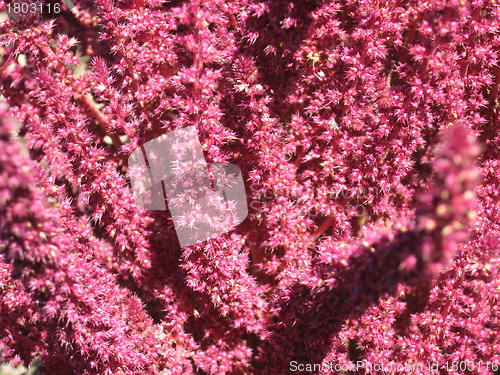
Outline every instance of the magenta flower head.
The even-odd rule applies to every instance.
[[[499,374],[500,368],[500,122],[497,109],[500,80],[500,8],[494,0],[385,1],[123,0],[4,0],[0,4],[0,191],[0,371],[20,365],[42,375],[275,374]]]

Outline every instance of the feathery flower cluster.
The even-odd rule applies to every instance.
[[[266,0],[72,0],[45,21],[18,25],[10,14],[0,24],[0,360],[27,365],[37,358],[41,374],[289,374],[300,368],[313,373],[350,373],[355,365],[357,374],[382,374],[390,367],[395,374],[496,374],[500,367],[500,125],[499,113],[500,7],[495,0],[378,1]],[[232,230],[191,246],[180,246],[172,212],[185,190],[166,202],[166,211],[146,209],[133,193],[129,157],[158,137],[190,127],[196,130],[207,165],[234,164],[241,169],[248,201],[248,218]],[[180,186],[190,186],[183,176],[194,175],[180,155],[174,171]],[[217,227],[216,209],[203,215],[204,226]],[[182,226],[193,227],[198,216],[187,211]],[[164,195],[176,187],[166,180],[161,187]],[[0,12],[10,11],[5,2],[0,4]]]

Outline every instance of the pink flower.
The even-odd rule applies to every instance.
[[[500,239],[500,124],[497,113],[499,88],[500,10],[493,0],[413,2],[349,0],[341,2],[305,1],[252,1],[72,0],[75,6],[52,18],[16,25],[12,16],[0,22],[0,78],[2,106],[0,120],[0,360],[27,365],[37,358],[41,374],[285,374],[308,364],[338,366],[312,369],[311,373],[355,372],[365,374],[383,373],[366,365],[395,366],[393,374],[429,374],[433,365],[448,373],[493,374],[500,364],[498,248]],[[227,233],[228,221],[216,220],[220,202],[212,192],[219,184],[206,173],[201,177],[193,171],[201,165],[187,163],[189,148],[177,150],[178,162],[172,169],[176,181],[162,181],[165,204],[163,212],[143,208],[131,188],[139,171],[126,160],[156,137],[193,128],[202,166],[229,163],[240,167],[247,196],[248,218]],[[176,229],[204,227],[215,230],[213,238],[181,248]],[[175,217],[175,210],[198,194],[212,196],[210,213],[195,204]],[[207,179],[201,190],[182,176]]]

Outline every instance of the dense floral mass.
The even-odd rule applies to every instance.
[[[21,26],[5,15],[0,26],[0,361],[28,365],[36,360],[41,374],[381,374],[500,374],[500,130],[499,109],[500,7],[495,0],[344,0],[340,1],[288,0],[78,0],[45,22]],[[247,195],[248,217],[231,231],[188,247],[180,247],[171,212],[141,208],[132,191],[127,159],[136,150],[161,135],[188,127],[197,129],[206,163],[232,163],[241,169]],[[188,225],[200,220],[211,225],[213,218],[193,215]],[[187,172],[188,165],[178,164],[177,175]]]

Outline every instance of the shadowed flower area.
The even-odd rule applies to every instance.
[[[0,363],[9,363],[1,371],[64,375],[141,374],[416,374],[500,374],[500,131],[499,108],[500,6],[493,0],[449,1],[179,0],[74,0],[49,17],[23,17],[22,28],[4,3],[0,4],[0,178]],[[164,156],[144,157],[148,142],[189,129],[196,144],[196,158],[172,143],[171,177],[156,185],[155,210],[139,201],[133,187],[135,174],[142,173],[141,187],[151,175],[149,167]],[[182,202],[216,186],[217,166],[232,165],[245,186],[248,216],[227,232],[227,222],[221,222],[222,198],[229,208],[242,205],[223,194],[205,211],[196,201]],[[207,233],[202,242],[180,237],[179,227],[193,234],[200,227]],[[193,196],[194,179],[205,182]],[[131,155],[143,164],[130,165]]]

